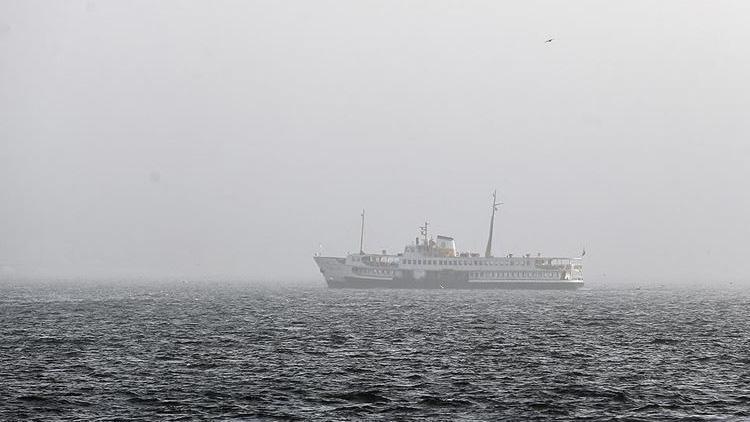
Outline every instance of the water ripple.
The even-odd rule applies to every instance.
[[[272,288],[227,283],[132,285],[69,283],[0,287],[0,365],[4,381],[0,393],[0,419],[109,420],[123,419],[340,420],[448,419],[453,420],[607,420],[611,419],[738,420],[750,418],[750,320],[750,294],[740,291],[686,290],[625,291],[592,290],[572,292],[378,291],[327,290],[319,288]]]

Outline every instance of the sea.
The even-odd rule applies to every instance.
[[[719,421],[750,420],[750,291],[739,287],[586,288],[575,291],[334,290],[315,283],[280,284],[233,281],[70,281],[0,282],[0,420],[91,420],[346,421],[441,420],[474,421],[515,420],[672,420]]]

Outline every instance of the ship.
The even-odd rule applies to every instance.
[[[406,245],[402,253],[389,254],[384,250],[379,253],[365,253],[364,246],[365,212],[361,213],[360,249],[358,253],[351,253],[343,257],[324,256],[318,252],[313,257],[329,288],[354,288],[358,289],[379,288],[424,289],[576,289],[583,286],[583,260],[585,248],[578,257],[547,256],[526,254],[515,256],[511,254],[501,257],[492,256],[492,247],[495,216],[501,203],[497,201],[497,191],[492,196],[492,209],[489,227],[489,235],[484,255],[471,252],[459,252],[453,237],[443,235],[429,236],[429,222],[419,227],[421,237],[416,237],[414,243]]]

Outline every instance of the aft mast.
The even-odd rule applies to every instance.
[[[364,229],[365,215],[365,211],[363,208],[361,216],[361,226],[360,247],[360,255],[364,255],[363,245],[364,235]]]
[[[493,232],[494,226],[494,220],[496,211],[498,211],[498,206],[503,204],[501,202],[497,202],[497,196],[496,189],[493,193],[492,210],[490,225],[489,231],[489,235],[485,253],[486,258],[492,257],[491,251],[492,247]]]

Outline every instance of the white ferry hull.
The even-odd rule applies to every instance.
[[[582,279],[566,279],[567,275],[563,272],[559,273],[547,271],[494,271],[484,272],[473,269],[462,271],[448,269],[432,270],[394,267],[386,269],[377,269],[372,271],[381,274],[375,275],[362,275],[362,268],[351,264],[350,259],[334,257],[314,257],[315,261],[319,266],[328,286],[332,288],[345,288],[368,289],[373,288],[412,289],[510,289],[567,290],[580,288],[584,284]],[[497,275],[507,279],[493,279],[481,278],[485,275]],[[535,278],[535,274],[541,274],[546,278]],[[528,267],[517,267],[512,269],[528,269]]]
[[[381,289],[497,289],[515,290],[519,289],[534,290],[572,290],[577,289],[583,286],[583,281],[579,280],[565,281],[555,281],[535,280],[513,281],[474,282],[470,281],[465,282],[449,281],[429,281],[415,280],[409,281],[394,279],[390,280],[359,278],[348,278],[342,281],[327,281],[328,288]]]

